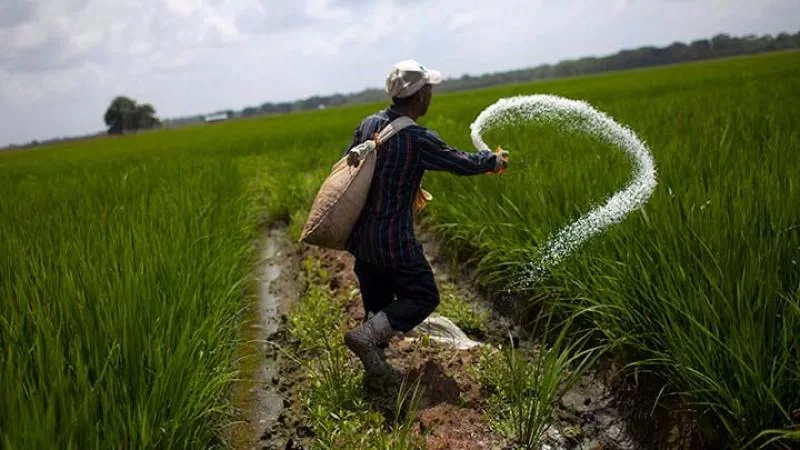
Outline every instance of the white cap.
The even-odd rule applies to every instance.
[[[426,68],[414,60],[406,60],[396,63],[387,76],[386,83],[386,92],[392,97],[407,97],[412,95],[427,84],[431,84],[435,85],[441,83],[442,79],[442,74],[438,71]]]

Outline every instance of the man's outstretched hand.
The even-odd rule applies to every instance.
[[[505,171],[508,166],[509,162],[509,151],[505,150],[498,146],[495,152],[496,156],[496,160],[494,170],[490,173],[501,174]]]

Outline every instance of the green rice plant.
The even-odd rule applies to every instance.
[[[233,377],[241,293],[247,279],[252,234],[236,168],[227,161],[199,159],[167,163],[145,159],[137,162],[88,163],[81,168],[55,162],[38,170],[34,165],[28,173],[14,172],[0,181],[4,195],[0,203],[0,255],[0,372],[0,447],[9,448],[193,447],[214,445],[225,422],[225,394]]]
[[[531,449],[540,448],[545,434],[553,422],[556,404],[563,394],[577,383],[603,351],[601,347],[587,348],[588,333],[572,340],[568,338],[572,328],[571,321],[562,324],[557,334],[552,331],[549,319],[543,319],[544,329],[541,334],[548,343],[540,345],[531,355],[513,346],[513,339],[507,347],[496,350],[488,350],[481,358],[479,372],[481,383],[491,391],[490,405],[487,415],[493,428],[511,438],[520,448]],[[534,336],[539,325],[534,326]]]
[[[364,446],[358,448],[388,450],[420,450],[425,448],[424,435],[420,434],[416,426],[416,418],[420,403],[422,391],[419,378],[413,381],[404,377],[395,396],[392,421],[387,431],[380,433],[373,433],[373,440],[364,442]]]
[[[457,287],[451,283],[446,282],[440,284],[439,288],[440,292],[440,303],[436,311],[453,321],[456,325],[467,333],[478,333],[485,329],[485,326],[489,317],[489,312],[479,309],[477,305],[471,303],[459,293]]]
[[[313,355],[330,350],[330,334],[336,332],[337,327],[343,319],[344,315],[339,301],[331,301],[331,293],[329,289],[314,282],[309,287],[300,304],[299,309],[296,314],[290,315],[289,320],[289,331],[292,336],[299,341],[299,349],[306,353]]]
[[[317,359],[309,362],[311,383],[308,393],[303,397],[309,414],[310,424],[315,434],[315,441],[326,447],[340,446],[344,443],[363,438],[362,431],[382,428],[382,417],[378,414],[372,414],[362,395],[362,378],[357,370],[350,364],[344,347],[340,345],[331,345],[321,353]]]
[[[756,442],[760,442],[759,448],[763,448],[771,446],[786,449],[792,449],[797,447],[798,442],[800,442],[800,430],[797,430],[797,426],[794,426],[794,430],[766,430],[758,435],[755,439],[747,443],[746,447],[752,447]]]

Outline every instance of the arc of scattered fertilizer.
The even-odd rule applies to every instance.
[[[611,196],[607,201],[561,229],[543,245],[538,261],[532,261],[522,282],[528,285],[538,282],[548,267],[555,266],[593,236],[620,222],[629,213],[642,207],[650,197],[657,183],[655,163],[648,148],[631,129],[618,123],[606,114],[595,109],[586,102],[568,99],[552,95],[532,95],[500,99],[482,111],[470,126],[472,142],[478,150],[489,149],[480,133],[491,127],[524,119],[531,122],[545,122],[574,131],[581,132],[621,149],[627,154],[634,164],[633,176],[625,187]]]

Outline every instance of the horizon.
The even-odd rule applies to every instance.
[[[446,5],[419,16],[417,7],[427,0],[402,3],[389,0],[371,3],[360,0],[309,0],[303,4],[268,4],[254,0],[231,4],[208,1],[166,0],[139,11],[135,2],[122,2],[120,9],[93,0],[62,0],[49,5],[30,1],[0,8],[0,114],[13,119],[0,125],[0,147],[27,142],[92,135],[105,130],[102,115],[114,96],[123,95],[154,106],[158,117],[168,120],[273,103],[382,88],[383,78],[393,62],[410,57],[441,71],[446,80],[516,70],[587,57],[600,57],[645,46],[664,47],[676,42],[688,43],[723,33],[735,36],[796,33],[793,17],[800,15],[800,5],[787,0],[769,0],[755,7],[744,1],[687,0],[607,1],[599,5],[568,3],[558,5],[510,0],[466,6],[447,0]],[[135,42],[126,38],[125,30],[145,28],[150,34]],[[471,30],[489,30],[476,40]],[[549,43],[517,46],[513,43],[533,41]],[[274,70],[282,62],[294,70]],[[501,34],[491,24],[504,23]],[[595,18],[580,28],[572,25]],[[688,13],[703,8],[703,16]]]

